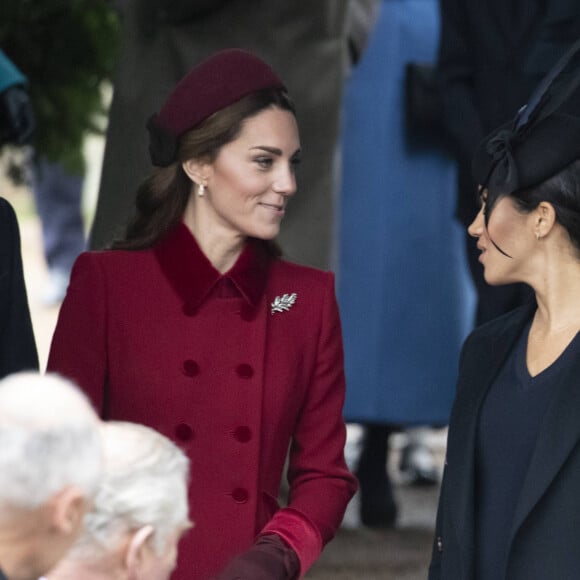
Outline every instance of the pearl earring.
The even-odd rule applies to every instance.
[[[203,197],[205,193],[205,185],[202,183],[198,185],[198,191],[197,193],[199,197]]]

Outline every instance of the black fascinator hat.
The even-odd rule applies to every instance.
[[[580,156],[580,41],[578,39],[561,58],[539,84],[525,105],[517,113],[514,120],[496,129],[479,144],[473,159],[473,173],[477,183],[487,190],[486,207],[490,210],[499,197],[538,185],[559,172]]]

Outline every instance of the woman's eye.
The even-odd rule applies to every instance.
[[[259,157],[254,160],[261,168],[267,168],[271,167],[273,160],[269,157]]]

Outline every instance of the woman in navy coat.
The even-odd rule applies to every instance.
[[[486,282],[493,285],[524,282],[535,292],[535,303],[512,311],[476,329],[464,344],[460,364],[457,394],[449,427],[447,455],[429,580],[565,580],[579,577],[578,525],[580,520],[580,381],[580,112],[577,87],[580,81],[580,41],[547,81],[539,87],[513,121],[493,132],[480,146],[475,157],[476,177],[481,186],[482,207],[468,231],[476,239]]]
[[[294,170],[301,152],[293,107],[279,78],[265,63],[243,50],[229,50],[214,55],[185,76],[149,124],[151,157],[157,168],[138,193],[137,216],[114,251],[84,253],[77,262],[54,336],[48,368],[76,379],[105,418],[146,423],[180,444],[191,459],[190,506],[195,527],[182,540],[175,580],[218,578],[286,579],[302,577],[335,533],[357,484],[344,463],[345,429],[341,413],[345,393],[340,325],[331,274],[279,260],[274,242],[288,201],[296,189]],[[280,509],[277,498],[288,448],[289,505]]]

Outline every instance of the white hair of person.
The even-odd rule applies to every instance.
[[[84,531],[66,556],[72,560],[98,561],[115,550],[128,534],[148,526],[153,529],[152,544],[158,555],[162,554],[171,535],[189,526],[187,493],[189,466],[189,459],[173,442],[153,429],[140,424],[117,421],[109,421],[103,425],[103,434],[105,465],[103,477],[90,512],[85,515]]]
[[[86,497],[94,495],[100,478],[103,462],[99,420],[88,399],[71,381],[54,374],[42,375],[31,371],[11,374],[0,381],[0,506],[8,506],[26,509],[36,509],[55,494],[68,487],[77,486]]]

